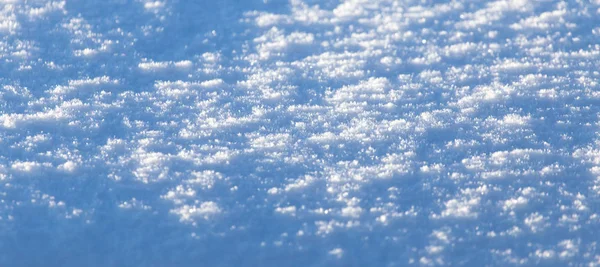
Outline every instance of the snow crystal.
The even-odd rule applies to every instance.
[[[198,217],[205,219],[209,219],[209,218],[218,214],[222,211],[221,210],[218,205],[214,202],[208,201],[210,202],[204,202],[199,205],[184,205],[176,209],[170,211],[180,217],[180,221],[185,222],[192,222]]]

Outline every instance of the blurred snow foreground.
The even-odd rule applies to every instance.
[[[600,115],[600,1],[499,1],[283,0],[45,1],[1,0],[0,9],[0,266],[395,266],[418,265],[595,265],[600,263],[600,140],[598,136]]]

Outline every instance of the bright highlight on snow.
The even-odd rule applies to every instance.
[[[100,1],[0,0],[0,266],[404,266],[411,265],[528,266],[599,265],[600,189],[600,1],[440,1],[344,0]]]

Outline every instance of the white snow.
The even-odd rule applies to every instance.
[[[533,265],[599,265],[600,255],[596,238],[600,223],[600,127],[600,44],[600,1],[448,1],[335,0],[109,1],[0,0],[0,105],[0,250],[0,266],[42,266],[58,262],[63,266],[166,265],[280,266]]]

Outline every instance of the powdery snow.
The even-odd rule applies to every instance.
[[[600,44],[600,1],[438,1],[344,0],[100,1],[0,0],[0,123],[0,266],[363,266],[450,265],[600,265],[598,237],[600,188],[600,86]]]

